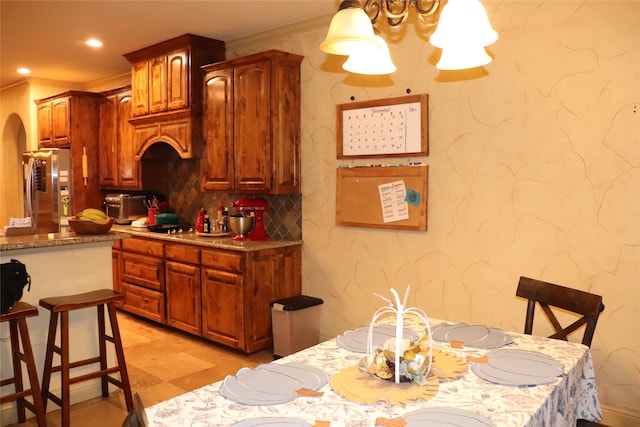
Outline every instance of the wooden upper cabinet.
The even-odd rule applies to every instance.
[[[190,34],[186,34],[124,55],[132,64],[132,117],[130,121],[134,127],[134,158],[139,160],[149,146],[158,142],[164,142],[173,147],[182,158],[200,157],[202,136],[202,85],[203,73],[200,67],[210,63],[225,60],[225,44],[221,41]],[[180,129],[179,133],[174,132],[177,125]]]
[[[204,119],[205,153],[201,167],[201,183],[203,190],[222,190],[269,194],[291,194],[300,192],[300,68],[301,56],[273,50],[204,67],[205,72]],[[233,124],[229,126],[229,117]]]
[[[105,100],[100,107],[100,184],[103,189],[141,189],[141,180],[140,163],[134,159],[133,144],[134,135],[132,126],[129,122],[131,115],[132,103],[131,88],[125,87],[105,93]]]
[[[235,176],[234,186],[236,191],[265,191],[271,189],[271,162],[272,150],[270,102],[271,98],[270,71],[271,62],[267,59],[258,61],[252,64],[240,65],[235,68],[234,105],[234,154]]]
[[[99,133],[99,109],[104,98],[102,94],[82,91],[68,91],[63,93],[35,101],[37,108],[37,131],[39,148],[69,148],[71,157],[71,173],[72,209],[73,213],[88,207],[99,207],[104,199],[99,183],[99,149],[98,145]],[[87,158],[87,174],[84,178],[82,167],[83,155],[86,151]]]
[[[207,142],[207,148],[204,152],[201,168],[201,180],[203,189],[209,191],[219,190],[224,191],[234,189],[233,132],[233,68],[224,68],[206,73],[204,81],[204,104],[203,115],[205,138]]]
[[[188,49],[180,49],[167,54],[167,84],[168,88],[167,93],[167,106],[168,110],[174,110],[188,107],[190,105],[189,100],[189,65],[188,60],[190,56]]]
[[[149,90],[148,86],[149,66],[148,60],[132,63],[132,116],[138,116],[148,114],[149,110]]]
[[[39,104],[37,108],[38,132],[38,144],[40,148],[62,148],[70,146],[70,98],[66,96],[62,96]]]
[[[165,55],[153,58],[149,60],[149,74],[147,78],[149,111],[144,113],[154,113],[167,111],[167,68],[167,60]]]

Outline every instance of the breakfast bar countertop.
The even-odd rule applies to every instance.
[[[110,233],[90,235],[80,235],[73,233],[49,233],[47,234],[38,234],[20,235],[4,237],[0,237],[0,251],[6,251],[64,246],[99,242],[112,241],[124,238],[130,237],[130,233]]]
[[[114,224],[110,232],[124,233],[130,236],[142,237],[178,243],[191,244],[206,247],[224,249],[245,252],[302,245],[302,240],[234,240],[229,236],[204,236],[192,231],[187,231],[171,233],[159,233],[146,230],[138,230],[126,225],[118,225]]]

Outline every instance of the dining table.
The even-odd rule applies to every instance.
[[[263,368],[275,370],[288,366],[295,368],[306,367],[325,374],[327,379],[311,392],[296,394],[280,402],[277,382],[261,385],[268,388],[262,395],[266,402],[234,399],[233,386],[243,375],[264,372],[245,368],[226,378],[148,407],[145,411],[150,427],[256,426],[264,425],[317,426],[376,426],[449,425],[421,423],[419,417],[429,413],[456,415],[469,414],[473,422],[450,425],[485,425],[503,427],[575,426],[577,419],[596,421],[602,418],[590,348],[581,344],[503,330],[504,345],[477,348],[459,341],[443,339],[432,341],[434,367],[439,358],[454,358],[458,364],[456,375],[440,379],[427,385],[397,383],[373,377],[368,367],[367,351],[345,345],[356,334],[366,338],[368,325],[355,329],[267,364]],[[538,383],[531,384],[489,379],[480,368],[498,351],[538,356],[559,364],[560,373]],[[429,319],[430,332],[434,337],[438,327],[452,328],[461,325],[476,330],[484,326]],[[413,387],[415,391],[432,386],[432,391],[416,398],[404,399],[394,398],[401,388]],[[348,392],[351,386],[368,388],[374,400],[366,401],[350,396]],[[418,336],[425,334],[418,321],[404,325]],[[273,387],[273,401],[268,399],[269,387]],[[352,377],[343,377],[348,371]],[[339,377],[348,379],[335,382]]]

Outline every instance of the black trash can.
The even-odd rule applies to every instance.
[[[319,340],[320,308],[323,303],[323,299],[305,295],[296,296],[273,301],[270,304],[272,315],[272,322],[274,353],[275,359],[280,358],[312,346],[318,344]]]

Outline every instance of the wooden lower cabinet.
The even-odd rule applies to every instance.
[[[167,319],[167,325],[198,335],[201,335],[201,294],[200,263],[200,249],[194,245],[167,244],[165,246],[165,276]]]
[[[232,347],[241,349],[244,342],[243,313],[243,284],[242,275],[235,273],[220,271],[214,268],[202,268],[202,299],[203,337]]]
[[[121,289],[125,296],[125,301],[122,309],[157,322],[165,323],[166,318],[165,311],[165,282],[164,259],[164,244],[156,240],[139,238],[129,238],[122,241],[122,251],[120,255],[120,267]]]
[[[270,301],[301,294],[301,246],[294,246],[251,251],[237,251],[199,246],[190,244],[164,243],[157,240],[133,237],[123,240],[122,250],[119,255],[120,289],[125,295],[124,310],[250,354],[272,346],[271,310]]]

